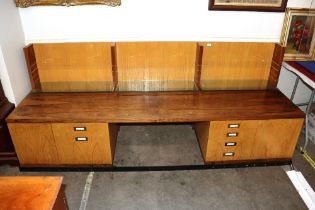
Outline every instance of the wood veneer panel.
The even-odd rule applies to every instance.
[[[210,122],[199,122],[194,124],[194,128],[199,144],[203,157],[206,158],[207,156],[207,151],[209,136],[209,130]]]
[[[0,178],[0,194],[1,200],[0,205],[0,209],[7,210],[11,210],[15,209],[22,210],[39,210],[37,209],[45,210],[49,210],[53,209],[54,205],[56,199],[62,183],[62,177],[55,177],[45,176],[47,177],[39,176],[30,176],[8,177],[4,176]],[[62,209],[67,209],[65,208],[59,208]]]
[[[203,152],[204,157],[206,162],[220,162],[236,160],[251,160],[274,159],[291,159],[303,124],[303,119],[274,119],[272,120],[258,120],[232,121],[214,121],[210,122],[209,133],[209,138],[207,144],[200,144],[202,150],[207,152]],[[229,147],[224,145],[227,142],[237,142],[236,146]],[[228,124],[236,124],[240,124],[240,128],[228,128]],[[226,152],[234,152],[235,156],[222,156]],[[237,133],[237,137],[227,137],[227,133]]]
[[[263,91],[213,91],[196,93],[192,92],[155,92],[133,93],[53,93],[29,94],[13,112],[7,117],[7,122],[61,122],[80,123],[89,122],[94,123],[98,122],[117,123],[176,122],[198,122],[216,120],[238,120],[261,119],[304,118],[304,113],[297,107],[278,90],[267,90]]]
[[[197,43],[193,42],[121,42],[116,44],[118,76],[119,90],[153,90],[168,89],[168,85],[170,89],[193,90],[194,86],[195,65],[196,57]],[[192,81],[190,82],[179,82],[181,81]],[[156,84],[152,83],[156,80]]]
[[[291,158],[293,154],[301,129],[303,125],[304,119],[289,119],[285,120],[278,120],[260,121],[256,134],[254,143],[252,147],[252,156],[256,159],[261,159],[268,158],[273,159],[282,157],[283,158]]]
[[[12,139],[19,161],[21,165],[34,164],[59,164],[59,157],[55,143],[54,138],[50,124],[44,123],[9,123],[8,125]]]
[[[268,88],[273,89],[275,89],[277,86],[282,64],[284,58],[285,48],[278,44],[276,44],[272,61],[268,84]]]
[[[111,157],[112,163],[114,159],[116,146],[118,134],[120,128],[119,125],[115,124],[108,124],[109,134],[110,145],[111,153]]]
[[[42,91],[64,91],[87,90],[110,90],[112,87],[113,76],[112,71],[111,43],[50,43],[48,44],[33,44],[37,63],[39,76],[42,88]]]
[[[84,124],[62,123],[52,123],[52,129],[54,134],[56,146],[58,151],[59,155],[60,164],[89,164],[93,165],[98,164],[112,164],[113,159],[110,139],[109,138],[109,128],[107,123],[92,123]],[[74,131],[74,127],[86,127],[86,131]],[[86,137],[88,141],[76,141],[75,138],[78,137]]]
[[[241,90],[266,89],[268,82],[275,44],[271,43],[249,43],[241,42],[243,43],[223,42],[214,42],[210,43],[204,43],[201,77],[201,88],[204,90]]]
[[[27,46],[22,50],[24,50],[24,54],[28,70],[30,81],[31,81],[32,89],[35,92],[41,91],[41,86],[40,81],[36,59],[34,49],[34,45],[32,44]]]

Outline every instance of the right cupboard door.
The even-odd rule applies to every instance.
[[[211,121],[210,124],[207,144],[204,144],[202,149],[205,161],[210,163],[213,162],[237,161],[250,160],[270,160],[291,159],[297,142],[304,119],[275,119],[273,120],[253,120],[231,121]],[[199,143],[204,140],[199,139]]]
[[[253,145],[251,146],[252,150],[250,154],[250,159],[291,159],[302,127],[304,119],[287,119],[285,120],[275,120],[257,121],[257,128],[255,133]]]

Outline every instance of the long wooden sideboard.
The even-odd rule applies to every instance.
[[[84,43],[34,44],[24,48],[33,90],[7,118],[8,125],[19,160],[22,167],[87,166],[101,166],[113,164],[117,136],[120,123],[192,123],[196,134],[205,163],[209,164],[265,161],[266,162],[291,160],[304,119],[304,114],[276,88],[284,51],[280,46],[270,43],[227,43],[165,42],[129,43]]]
[[[9,127],[20,162],[21,166],[100,165],[112,164],[113,160],[118,129],[120,123],[141,123],[184,122],[193,123],[205,162],[210,163],[222,163],[227,161],[290,160],[292,156],[305,115],[281,93],[277,90],[263,90],[261,91],[212,91],[195,93],[191,92],[158,92],[136,93],[50,93],[30,94],[7,119]]]

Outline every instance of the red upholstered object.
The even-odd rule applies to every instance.
[[[293,61],[287,61],[285,62],[294,68],[298,71],[300,72],[310,79],[314,82],[315,82],[315,74],[314,74],[308,70],[304,67],[297,63]]]

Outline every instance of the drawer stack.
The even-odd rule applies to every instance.
[[[210,149],[216,147],[221,149],[218,150],[210,153],[211,158],[218,160],[226,161],[227,160],[234,160],[239,158],[240,154],[239,148],[240,149],[242,145],[242,144],[246,138],[246,134],[247,134],[244,130],[242,131],[243,126],[241,126],[240,122],[210,122],[210,133],[208,145]]]

